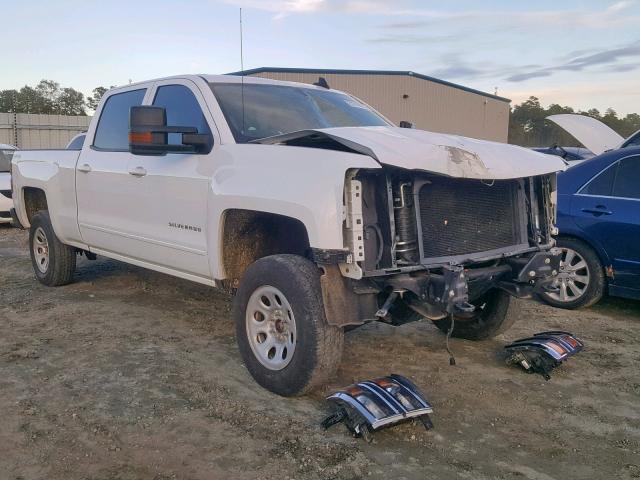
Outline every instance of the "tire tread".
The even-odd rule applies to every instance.
[[[296,396],[303,395],[327,382],[339,366],[342,354],[344,335],[343,329],[328,324],[325,315],[319,278],[320,274],[318,267],[310,261],[300,256],[288,254],[280,254],[261,258],[248,267],[242,279],[234,301],[234,314],[237,340],[241,354],[250,373],[258,383],[272,392],[285,396]],[[282,290],[287,288],[299,294],[300,298],[287,298],[292,305],[296,319],[298,332],[302,328],[312,329],[309,333],[310,344],[306,348],[313,348],[312,355],[307,355],[300,351],[301,346],[298,342],[295,355],[302,355],[298,365],[289,364],[281,374],[269,371],[260,364],[253,354],[246,338],[245,316],[246,304],[252,292],[266,281],[267,276],[284,284],[274,286]],[[302,338],[299,332],[298,341]]]
[[[44,209],[35,213],[31,220],[30,237],[29,235],[30,253],[33,266],[37,279],[42,283],[48,286],[60,286],[68,284],[72,282],[76,266],[76,253],[75,248],[62,243],[55,234],[51,222],[49,212]],[[46,274],[42,274],[35,265],[35,260],[32,247],[33,243],[33,238],[35,231],[40,226],[45,232],[49,246],[49,268]]]

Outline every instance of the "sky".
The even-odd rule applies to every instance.
[[[610,107],[623,115],[640,111],[640,0],[440,1],[384,0],[128,0],[97,1],[87,0],[0,0],[2,43],[0,89],[17,88],[47,78],[89,94],[94,87],[114,85],[183,73],[225,73],[240,70],[239,27],[239,7],[243,9],[244,43],[244,68],[285,67],[393,70],[410,70],[491,93],[512,99],[514,105],[535,94],[543,104],[558,103],[580,109],[597,108],[603,112]]]

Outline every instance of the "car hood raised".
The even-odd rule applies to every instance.
[[[559,114],[545,117],[549,120],[555,123],[566,131],[596,155],[599,155],[604,152],[618,147],[625,139],[605,124],[594,118],[585,115],[571,114]]]
[[[287,144],[303,146],[313,146],[313,140],[330,140],[356,152],[370,156],[382,164],[408,169],[427,171],[458,178],[493,179],[507,179],[533,176],[566,170],[566,164],[560,157],[542,154],[522,147],[453,135],[430,132],[414,129],[383,127],[346,127],[306,130],[265,138],[254,142],[264,144]],[[326,141],[321,148],[327,148]]]

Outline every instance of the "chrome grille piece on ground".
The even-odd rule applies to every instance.
[[[429,415],[434,411],[423,395],[411,381],[400,375],[392,375],[358,383],[347,387],[329,396],[327,400],[333,403],[335,407],[335,411],[323,421],[322,425],[325,429],[343,421],[348,429],[357,437],[363,436],[367,442],[371,440],[370,435],[372,431],[413,418],[419,418],[427,429],[433,428]]]
[[[558,366],[569,357],[581,351],[584,347],[584,343],[570,333],[562,331],[548,331],[535,334],[531,337],[518,340],[504,347],[509,354],[506,360],[508,364],[518,364],[529,373],[540,373],[546,380],[550,379],[549,373],[554,368]]]

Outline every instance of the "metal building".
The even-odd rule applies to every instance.
[[[470,137],[503,142],[507,143],[510,101],[511,100],[410,71],[342,70],[263,67],[236,73],[278,80],[311,83],[317,82],[323,76],[331,87],[347,92],[361,99],[375,108],[396,124],[403,120],[413,123],[416,128],[437,132],[457,134]]]
[[[92,117],[86,116],[73,116],[15,113],[0,113],[0,143],[10,144],[22,149],[36,149],[43,148],[47,149],[64,148],[72,137],[79,133],[87,130]]]

